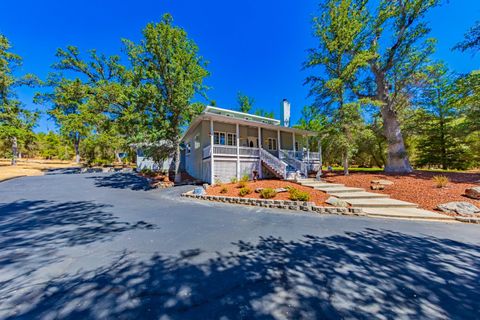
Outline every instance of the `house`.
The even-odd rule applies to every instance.
[[[182,139],[185,151],[184,162],[184,170],[193,177],[212,184],[217,181],[228,182],[234,177],[238,179],[244,175],[249,175],[251,179],[255,170],[258,174],[259,178],[276,176],[281,179],[293,179],[300,174],[304,176],[311,171],[317,171],[321,162],[321,152],[310,152],[309,145],[319,145],[310,139],[316,139],[317,133],[290,127],[290,104],[286,99],[281,102],[283,120],[278,120],[250,114],[209,106],[191,122]]]

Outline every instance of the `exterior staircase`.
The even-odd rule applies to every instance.
[[[417,204],[395,199],[391,199],[389,195],[369,192],[362,188],[348,187],[342,184],[329,183],[322,181],[318,181],[314,179],[302,179],[296,181],[302,185],[308,186],[326,193],[331,196],[344,201],[352,207],[362,208],[365,213],[370,216],[413,219],[434,220],[454,220],[454,218],[449,216],[418,208]]]
[[[260,151],[260,158],[263,165],[273,174],[279,179],[290,180],[295,180],[297,172],[293,166],[271,154],[271,153],[261,148]]]

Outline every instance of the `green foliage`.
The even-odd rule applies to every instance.
[[[248,174],[244,174],[241,178],[240,181],[243,182],[247,182],[251,179],[250,178]]]
[[[245,188],[247,185],[247,181],[244,181],[242,180],[238,182],[237,187],[238,188]]]
[[[222,186],[222,184],[223,184],[221,180],[217,178],[216,180],[215,178],[214,184],[217,186]]]
[[[184,29],[173,25],[172,15],[165,14],[160,23],[149,23],[143,31],[143,40],[137,44],[127,40],[124,41],[132,69],[131,75],[133,84],[133,90],[139,98],[133,110],[139,124],[134,138],[140,142],[145,142],[149,144],[145,152],[155,160],[160,160],[175,154],[176,172],[176,180],[180,179],[179,170],[180,151],[179,147],[182,129],[197,112],[198,108],[192,107],[191,101],[195,94],[204,95],[203,79],[210,74],[206,69],[206,63],[198,53],[198,48],[194,41],[189,39]]]
[[[268,199],[274,198],[277,194],[277,192],[272,188],[265,188],[261,190],[260,193],[261,198]]]
[[[232,182],[233,184],[238,182],[238,181],[237,177],[232,177],[230,180],[231,184]]]
[[[221,194],[224,194],[228,192],[228,188],[224,186],[223,186],[220,191]]]
[[[31,128],[35,126],[38,114],[30,111],[24,107],[17,97],[13,88],[24,85],[33,86],[37,84],[36,78],[32,75],[27,75],[22,78],[18,78],[14,76],[15,69],[21,65],[22,61],[21,57],[15,54],[10,51],[11,47],[10,43],[4,35],[0,34],[0,138],[11,146],[11,150],[12,164],[15,164],[18,148],[22,146],[26,147],[27,143],[35,139]]]
[[[244,93],[238,92],[237,95],[237,102],[239,107],[239,111],[246,113],[249,113],[253,107],[255,101],[253,98],[243,94]]]
[[[472,51],[474,54],[480,51],[480,21],[477,21],[473,27],[466,33],[463,41],[457,44],[454,48],[454,50],[459,50],[463,52],[468,51]]]
[[[310,199],[310,194],[306,192],[298,190],[298,189],[292,187],[288,189],[289,193],[289,199],[293,201],[309,201]]]
[[[242,187],[239,191],[239,196],[243,197],[247,195],[252,193],[252,190],[247,187]]]

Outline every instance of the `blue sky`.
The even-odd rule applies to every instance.
[[[306,50],[314,46],[315,42],[311,32],[311,19],[317,11],[317,1],[267,0],[220,1],[154,0],[120,1],[108,0],[58,1],[48,0],[24,0],[0,1],[0,32],[6,35],[14,46],[14,51],[24,57],[24,64],[19,73],[34,73],[44,79],[55,59],[54,55],[57,48],[74,44],[84,51],[94,48],[107,54],[118,54],[121,49],[121,37],[136,41],[140,39],[142,28],[149,22],[159,21],[164,12],[169,12],[173,15],[175,24],[182,26],[197,43],[203,56],[210,62],[209,69],[211,75],[206,82],[212,89],[208,91],[209,98],[217,101],[219,107],[236,108],[236,93],[240,91],[255,98],[256,106],[274,112],[278,119],[281,99],[286,98],[292,103],[292,119],[295,123],[300,115],[301,108],[309,103],[307,98],[308,90],[302,83],[310,71],[302,71],[301,66],[306,57]],[[442,6],[431,11],[427,18],[432,29],[431,35],[439,40],[434,58],[445,60],[454,71],[465,72],[480,68],[480,55],[474,56],[450,51],[451,47],[463,38],[463,34],[480,18],[480,0],[451,0]],[[43,110],[42,106],[36,106],[31,102],[34,91],[23,88],[18,95],[28,107]],[[36,130],[41,131],[55,128],[54,124],[43,116]]]

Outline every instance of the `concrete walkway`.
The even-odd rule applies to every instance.
[[[323,191],[331,196],[342,200],[354,207],[362,208],[365,213],[370,216],[375,217],[402,218],[411,219],[432,220],[455,221],[454,217],[449,216],[418,208],[418,204],[408,202],[395,199],[391,199],[389,195],[369,192],[362,188],[348,187],[342,184],[330,183],[313,179],[305,179],[298,181],[301,185],[311,187],[317,190]]]

